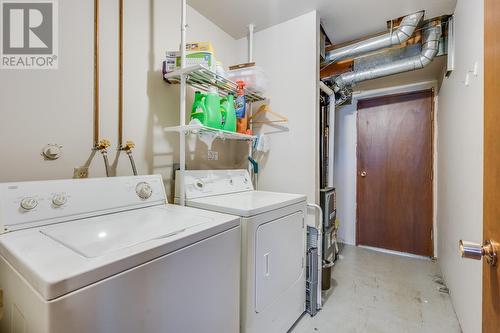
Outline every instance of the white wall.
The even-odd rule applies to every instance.
[[[259,189],[306,194],[310,202],[316,202],[319,195],[318,144],[318,110],[319,106],[318,91],[319,70],[318,65],[318,42],[319,20],[316,10],[309,13],[258,32],[254,36],[254,61],[263,68],[269,77],[269,84],[267,94],[270,98],[270,105],[273,110],[289,118],[289,123],[283,128],[279,126],[264,126],[255,132],[261,133],[276,132],[268,136],[270,141],[270,152],[265,156],[257,155],[262,169],[259,178]],[[247,41],[245,37],[239,41],[241,45],[240,50],[246,51]],[[242,61],[246,61],[246,53],[242,57]]]
[[[347,244],[355,245],[356,241],[356,185],[357,163],[356,155],[357,137],[357,105],[354,103],[341,107],[337,107],[335,117],[335,131],[334,186],[336,189],[337,211],[337,215],[340,222],[338,233],[339,240]]]
[[[453,303],[464,333],[475,333],[481,331],[482,276],[481,271],[482,267],[481,262],[461,259],[458,250],[458,240],[463,239],[478,242],[482,241],[483,195],[483,42],[483,27],[484,23],[483,12],[483,1],[459,0],[455,11],[456,27],[456,47],[455,70],[450,78],[444,80],[440,93],[440,111],[438,115],[439,135],[438,139],[439,159],[438,213],[440,265],[446,282],[450,290]],[[479,73],[477,77],[471,76],[470,86],[466,87],[464,83],[466,72],[473,69],[475,61],[479,65]]]
[[[416,91],[434,88],[436,91],[436,82],[433,81],[429,82],[422,82],[406,85],[386,88],[366,90],[358,90],[353,93],[353,103],[336,109],[335,144],[334,186],[336,187],[337,199],[337,210],[340,223],[338,236],[343,243],[354,245],[356,242],[356,199],[357,163],[357,157],[356,153],[357,145],[357,101],[361,99],[378,96]],[[434,207],[437,203],[437,168],[434,166]],[[434,211],[434,235],[437,235],[436,216],[436,208]],[[437,237],[434,237],[434,255],[437,256]],[[434,153],[434,165],[436,166],[437,156],[435,148]],[[438,105],[436,100],[434,110],[438,115]]]
[[[10,70],[0,70],[0,149],[3,153],[0,165],[0,181],[36,180],[41,179],[72,178],[73,168],[84,164],[91,155],[92,141],[93,101],[93,0],[65,0],[59,2],[59,44],[60,56],[59,69],[54,71]],[[178,87],[168,85],[161,80],[161,64],[166,50],[177,50],[180,42],[180,1],[149,0],[125,1],[124,82],[125,99],[124,104],[124,139],[131,139],[136,143],[135,156],[139,173],[162,173],[170,186],[173,162],[178,160],[177,151],[178,137],[173,134],[163,134],[162,127],[178,124]],[[113,146],[109,152],[110,161],[115,162],[117,142],[117,51],[118,1],[101,1],[101,137],[110,139]],[[188,40],[193,41],[211,40],[219,58],[227,65],[237,63],[238,42],[189,6],[188,11]],[[206,158],[206,145],[192,140],[191,146],[198,145],[197,154],[189,154],[188,167],[230,167],[234,165],[233,145],[217,143],[212,149],[220,151],[220,161],[209,163]],[[48,143],[57,143],[63,145],[63,156],[57,161],[44,161],[40,154],[42,147]],[[96,156],[91,164],[90,177],[105,175],[101,156]],[[131,171],[126,156],[122,154],[116,167],[117,175],[130,175]]]

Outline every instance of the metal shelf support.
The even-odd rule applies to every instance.
[[[180,171],[179,175],[180,203],[181,206],[185,206],[184,172],[186,168],[186,153],[185,155],[186,138],[184,134],[180,133],[180,144],[179,157]],[[181,60],[181,69],[185,69],[186,55],[186,47],[187,21],[186,6],[187,8],[186,0],[181,0],[181,42],[180,46]],[[180,125],[185,127],[186,123],[186,74],[182,73],[180,76]]]

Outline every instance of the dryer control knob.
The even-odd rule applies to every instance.
[[[136,185],[136,194],[142,199],[149,199],[151,196],[153,191],[150,185],[146,182],[141,182]]]
[[[67,196],[65,194],[59,193],[60,194],[55,194],[52,198],[52,202],[54,206],[60,207],[66,204],[67,200]]]
[[[38,202],[35,198],[29,197],[27,197],[22,199],[20,205],[23,209],[27,210],[31,210],[35,208],[38,204]]]

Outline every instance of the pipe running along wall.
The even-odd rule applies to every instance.
[[[123,70],[124,66],[123,55],[123,49],[124,29],[123,25],[124,13],[124,0],[119,0],[119,23],[118,30],[119,34],[118,61],[118,130],[118,147],[119,151],[125,151],[128,157],[133,171],[133,175],[137,176],[138,174],[133,155],[132,151],[135,147],[135,145],[131,140],[127,140],[124,145],[123,140],[123,124],[124,120],[123,113]]]
[[[390,47],[404,43],[411,37],[424,15],[424,11],[421,11],[405,16],[402,20],[398,28],[382,35],[374,37],[327,52],[326,57],[326,61],[329,64],[337,62],[344,59],[357,57],[358,56],[381,49]]]
[[[123,0],[119,0],[119,23],[118,30],[119,34],[118,51],[119,56],[118,57],[118,104],[118,146],[121,150],[123,143],[123,13],[123,6],[124,8]]]
[[[94,87],[94,109],[93,144],[96,149],[99,145],[99,88],[99,0],[94,0],[94,83],[93,81]]]
[[[335,92],[339,92],[357,83],[364,81],[401,73],[415,70],[423,68],[433,61],[439,50],[439,44],[442,32],[441,21],[431,23],[430,26],[425,27],[423,32],[422,49],[421,53],[418,55],[396,61],[391,63],[380,65],[374,67],[342,74],[335,79],[334,86]]]
[[[103,157],[106,175],[109,177],[109,166],[107,154],[107,149],[110,145],[109,140],[105,139],[100,139],[100,121],[99,78],[99,71],[100,73],[99,62],[100,58],[99,51],[99,37],[100,26],[99,22],[100,18],[100,13],[99,0],[94,0],[94,109],[93,144],[93,150],[100,151]]]

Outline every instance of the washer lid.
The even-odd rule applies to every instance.
[[[240,221],[238,217],[213,212],[172,205],[166,205],[139,209],[78,220],[50,226],[27,229],[0,235],[0,254],[15,270],[20,273],[45,300],[51,300],[153,260],[238,226]]]
[[[291,205],[297,203],[306,201],[306,195],[261,191],[248,191],[242,192],[194,199],[186,201],[189,206],[205,209],[245,217],[249,217]]]
[[[150,210],[133,211],[126,214],[113,214],[101,217],[81,220],[70,223],[66,223],[40,229],[40,233],[48,237],[83,256],[87,258],[95,258],[109,253],[118,250],[136,245],[150,240],[166,238],[182,232],[189,228],[209,222],[209,219],[202,217],[188,219],[177,216],[176,219],[170,219],[166,220],[164,214],[159,214],[157,210]]]

